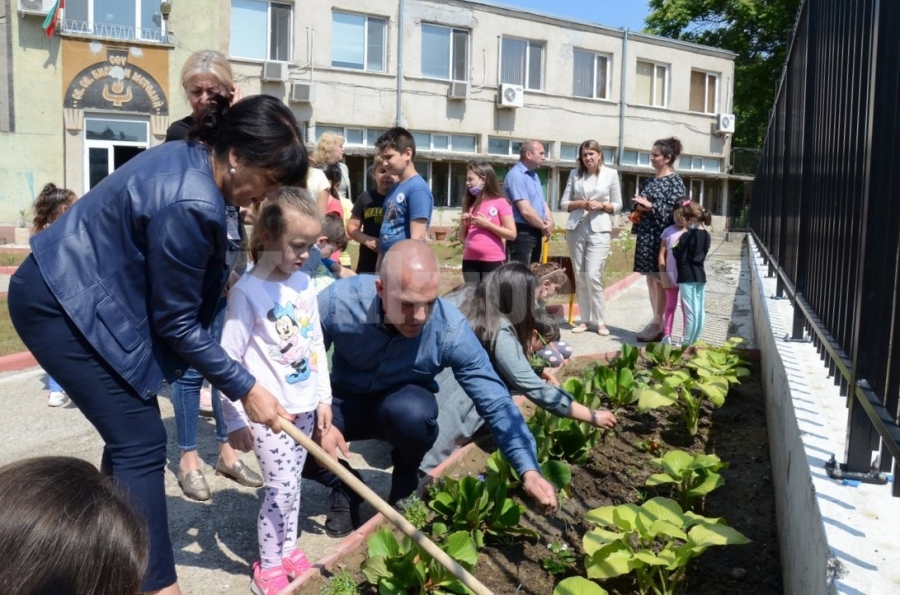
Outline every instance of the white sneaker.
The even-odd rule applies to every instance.
[[[59,407],[68,404],[70,400],[68,396],[64,392],[58,391],[50,391],[48,399],[48,406],[53,407]]]

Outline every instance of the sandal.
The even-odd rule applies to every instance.
[[[664,332],[660,327],[651,323],[643,330],[636,335],[636,339],[641,342],[653,342],[658,341],[663,338]]]
[[[582,323],[570,329],[572,333],[582,333],[587,331],[588,327],[586,323]]]
[[[610,331],[608,329],[605,325],[599,325],[597,329],[597,334],[601,336],[606,336],[610,335]]]

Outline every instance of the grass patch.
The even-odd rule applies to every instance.
[[[6,250],[0,249],[0,266],[18,266],[22,264],[26,258],[30,255],[30,251],[20,250]]]
[[[8,355],[21,352],[28,351],[20,339],[11,322],[6,297],[0,297],[0,356]]]

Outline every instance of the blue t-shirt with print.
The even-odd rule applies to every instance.
[[[408,180],[397,183],[389,192],[384,202],[383,209],[383,219],[380,238],[380,247],[382,254],[387,252],[392,245],[402,240],[410,238],[410,221],[417,219],[425,219],[428,224],[431,218],[433,206],[433,196],[426,182],[420,175],[416,174]]]

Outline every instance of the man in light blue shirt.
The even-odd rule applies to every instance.
[[[318,295],[319,311],[326,347],[334,346],[331,375],[334,415],[330,431],[317,438],[324,449],[335,457],[338,449],[348,455],[346,440],[381,439],[391,443],[394,468],[389,502],[394,503],[414,492],[418,484],[418,466],[437,437],[436,375],[445,367],[451,368],[460,385],[473,400],[480,416],[486,421],[500,449],[521,475],[525,491],[545,507],[556,508],[555,489],[540,475],[533,438],[507,389],[494,371],[490,359],[459,310],[438,297],[439,268],[431,249],[422,241],[406,240],[397,243],[385,256],[379,277],[363,275],[337,281]],[[350,508],[343,502],[336,508],[334,495],[326,527],[333,536],[352,529]],[[336,488],[338,496],[343,488],[335,480],[322,481]],[[325,474],[306,471],[305,475],[321,480]]]
[[[525,264],[540,262],[543,238],[550,235],[553,229],[552,214],[544,198],[542,186],[535,170],[541,166],[545,158],[544,146],[538,141],[529,140],[524,142],[520,149],[520,160],[511,169],[504,179],[504,193],[513,205],[513,214],[517,230],[516,240],[507,242],[507,256],[509,261],[516,261]]]

